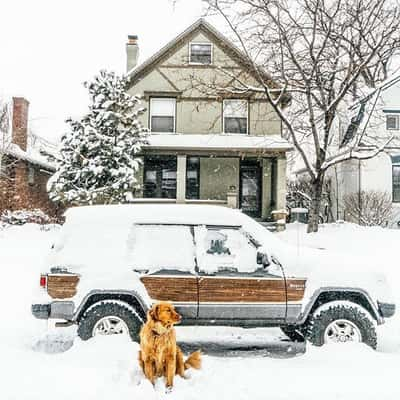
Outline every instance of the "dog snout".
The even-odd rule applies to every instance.
[[[173,316],[174,320],[174,321],[178,322],[181,321],[181,317],[182,318],[180,314],[176,312],[175,312]]]

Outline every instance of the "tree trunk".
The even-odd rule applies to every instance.
[[[318,227],[319,217],[321,205],[324,177],[323,175],[318,175],[316,179],[312,183],[312,197],[308,215],[308,222],[307,233],[316,232],[318,231]]]

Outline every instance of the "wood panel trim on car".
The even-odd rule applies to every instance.
[[[75,274],[48,274],[47,279],[47,291],[49,296],[55,299],[65,299],[70,298],[75,296],[77,292],[77,287],[80,280],[80,276]]]
[[[254,277],[248,278],[208,277],[203,276],[199,278],[199,302],[222,303],[232,302],[239,303],[284,303],[287,301],[299,301],[303,299],[305,288],[305,279],[287,279],[287,295],[285,288],[285,283],[284,279],[258,278]]]
[[[185,302],[198,302],[198,284],[196,276],[162,276],[158,275],[154,276],[148,275],[150,276],[144,276],[140,278],[141,282],[143,283],[150,297],[155,300],[162,301]]]

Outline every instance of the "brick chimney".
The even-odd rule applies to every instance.
[[[25,98],[19,97],[13,97],[12,120],[12,142],[17,145],[23,150],[26,151],[27,149],[28,125],[28,114],[29,102]]]
[[[137,65],[138,57],[139,53],[138,40],[138,36],[136,35],[128,35],[128,41],[126,45],[126,57],[127,55],[126,64],[127,72],[129,71]]]

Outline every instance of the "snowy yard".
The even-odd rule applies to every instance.
[[[63,352],[59,350],[74,334],[73,330],[48,328],[47,322],[35,320],[30,313],[32,298],[36,295],[43,259],[55,234],[55,230],[42,231],[34,224],[0,230],[0,260],[2,279],[1,299],[3,315],[0,343],[1,364],[1,399],[38,399],[42,400],[59,399],[160,399],[165,397],[172,399],[308,399],[347,399],[380,400],[400,398],[400,388],[397,381],[400,362],[400,313],[378,329],[379,339],[377,352],[364,345],[333,345],[317,348],[308,345],[306,353],[289,358],[255,356],[219,357],[205,354],[202,370],[192,372],[189,380],[177,378],[173,392],[165,396],[163,384],[159,381],[155,389],[143,379],[136,360],[138,345],[123,337],[98,337],[85,343],[75,338],[72,348]],[[294,245],[293,251],[301,259],[307,258],[310,251],[332,254],[333,259],[339,256],[343,263],[370,266],[385,272],[392,287],[397,305],[400,305],[400,276],[398,254],[400,231],[375,228],[362,228],[352,225],[331,224],[321,227],[319,234],[306,235],[304,225],[291,225],[286,232],[277,234],[280,238]],[[266,337],[276,340],[277,330],[249,330],[222,328],[179,328],[177,338],[214,339],[224,342],[231,340],[259,341]]]

